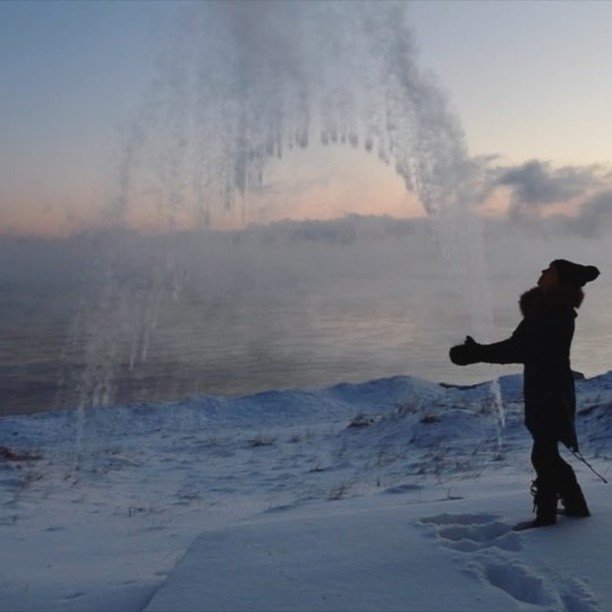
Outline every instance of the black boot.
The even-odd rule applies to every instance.
[[[590,517],[590,512],[580,486],[576,482],[575,486],[568,490],[562,492],[560,496],[563,507],[563,514],[573,517]]]
[[[531,492],[534,498],[534,510],[536,513],[536,518],[531,521],[527,521],[519,523],[513,527],[513,531],[520,531],[533,528],[556,525],[557,495],[553,489],[541,486],[536,479],[531,486]]]
[[[567,464],[562,471],[560,481],[558,486],[559,494],[564,509],[563,514],[574,517],[589,517],[590,513],[582,491],[578,483],[573,469]]]
[[[537,480],[532,483],[532,493],[535,488],[534,499],[534,509],[536,513],[536,517],[534,521],[534,527],[554,525],[556,521],[558,497],[554,489],[547,487],[542,487]]]

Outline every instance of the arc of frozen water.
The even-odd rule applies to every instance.
[[[316,143],[364,147],[400,173],[408,189],[416,191],[429,214],[436,216],[454,208],[470,204],[466,190],[472,170],[460,125],[448,107],[447,99],[432,77],[420,71],[405,2],[367,3],[349,6],[343,3],[311,3],[225,2],[190,7],[188,17],[181,20],[159,65],[159,72],[138,121],[140,126],[126,147],[124,166],[120,171],[121,184],[131,189],[118,199],[128,215],[153,204],[150,194],[157,193],[170,223],[179,221],[183,213],[195,220],[204,205],[206,222],[213,224],[243,201],[251,190],[261,188],[268,165],[290,147],[309,147]]]
[[[248,193],[264,186],[267,167],[290,147],[359,146],[388,164],[402,177],[407,189],[416,193],[436,226],[437,236],[452,265],[475,266],[471,279],[483,280],[482,232],[475,227],[473,209],[478,197],[476,169],[467,152],[463,131],[436,79],[421,70],[406,3],[397,1],[351,3],[333,2],[211,2],[188,6],[183,12],[158,64],[158,74],[128,136],[118,174],[120,191],[109,213],[126,222],[145,218],[168,229],[198,224],[215,226],[230,218],[236,226],[248,223]],[[140,324],[131,330],[130,354],[144,337],[141,349],[144,355],[155,318],[142,315]],[[142,303],[153,305],[161,282]],[[161,264],[159,279],[176,273]],[[119,291],[111,279],[105,291]],[[503,407],[498,401],[500,420],[503,424]]]

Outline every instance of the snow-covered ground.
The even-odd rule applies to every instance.
[[[515,534],[510,525],[531,517],[529,437],[522,424],[521,377],[511,376],[500,379],[507,418],[500,448],[497,413],[487,384],[460,390],[405,376],[315,390],[273,391],[243,398],[195,397],[180,403],[94,409],[81,419],[72,411],[3,418],[0,434],[0,610],[131,611],[246,609],[568,610],[574,612],[612,609],[612,592],[607,567],[612,515],[608,488],[572,458],[594,515],[589,519],[561,518],[557,526]],[[612,443],[612,372],[596,378],[578,381],[578,428],[583,454],[607,476]]]

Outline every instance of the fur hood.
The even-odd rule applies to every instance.
[[[541,288],[536,286],[521,295],[519,302],[520,309],[523,316],[535,315],[543,313],[552,309],[565,308],[570,308],[575,309],[579,308],[585,295],[579,287],[563,286],[555,290],[545,293]]]

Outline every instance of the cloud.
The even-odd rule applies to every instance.
[[[579,197],[588,195],[592,190],[602,187],[603,181],[597,166],[566,166],[559,168],[554,168],[549,162],[534,159],[515,167],[496,168],[493,172],[492,187],[509,187],[512,191],[510,216],[519,216],[526,213],[537,212],[547,205],[567,202]]]
[[[564,166],[556,169],[549,161],[533,159],[519,165],[488,168],[485,172],[487,176],[484,192],[486,198],[498,188],[510,189],[510,202],[506,217],[514,223],[554,227],[557,231],[587,237],[600,237],[612,226],[612,171],[597,165],[581,166]],[[560,204],[570,204],[574,209],[573,213],[551,215],[551,206]],[[495,159],[485,160],[485,165]]]

